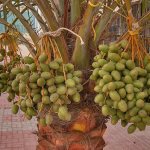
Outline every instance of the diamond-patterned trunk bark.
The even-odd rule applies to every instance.
[[[98,109],[98,112],[95,105],[92,109],[91,105],[88,109],[88,107],[84,108],[72,111],[72,119],[70,122],[66,122],[55,119],[54,118],[55,121],[51,126],[45,127],[38,126],[38,130],[39,130],[38,134],[39,140],[38,138],[38,143],[37,150],[101,150],[105,147],[105,142],[103,138],[103,135],[106,129],[106,124],[105,126],[106,119],[102,116],[100,111]]]

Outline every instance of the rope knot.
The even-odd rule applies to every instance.
[[[51,37],[56,37],[60,36],[62,31],[65,30],[71,33],[80,39],[81,43],[81,45],[84,45],[84,42],[81,36],[80,36],[71,30],[67,28],[62,27],[60,28],[59,28],[55,31],[51,31],[43,33],[41,33],[41,38],[45,36],[46,35],[53,36]]]
[[[138,35],[139,34],[139,30],[136,30],[132,31],[128,30],[129,34],[133,36],[134,35]]]
[[[137,21],[136,23],[132,23],[132,30],[128,30],[129,34],[132,35],[138,35],[140,30],[140,27]]]

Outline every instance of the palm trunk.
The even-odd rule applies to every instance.
[[[74,110],[71,112],[73,117],[72,121],[68,122],[65,122],[57,120],[57,118],[54,119],[55,121],[51,126],[45,127],[38,126],[38,137],[39,137],[38,141],[37,150],[101,150],[105,147],[105,142],[103,138],[103,135],[106,129],[105,120],[105,119],[102,115],[100,116],[101,113],[97,110],[96,106],[91,107],[91,105],[83,108],[82,106],[77,111],[77,108],[71,110]]]

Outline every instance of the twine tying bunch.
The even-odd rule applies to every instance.
[[[53,36],[51,37],[56,37],[60,36],[62,31],[65,30],[71,33],[80,39],[81,43],[81,45],[84,45],[84,42],[81,36],[78,35],[78,34],[67,28],[62,27],[60,28],[59,28],[55,31],[51,31],[43,33],[42,32],[41,38],[45,36],[46,35]]]

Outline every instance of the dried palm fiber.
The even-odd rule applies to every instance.
[[[60,121],[57,117],[58,116],[55,116],[54,121],[51,126],[46,127],[38,126],[38,138],[39,136],[37,150],[52,150],[50,149],[57,150],[102,150],[105,145],[104,139],[102,138],[104,133],[106,129],[106,119],[102,116],[100,111],[96,105],[90,102],[87,104],[85,102],[75,106],[73,104],[69,109],[72,115],[72,120],[69,122]],[[92,98],[89,98],[89,102],[90,100]]]

